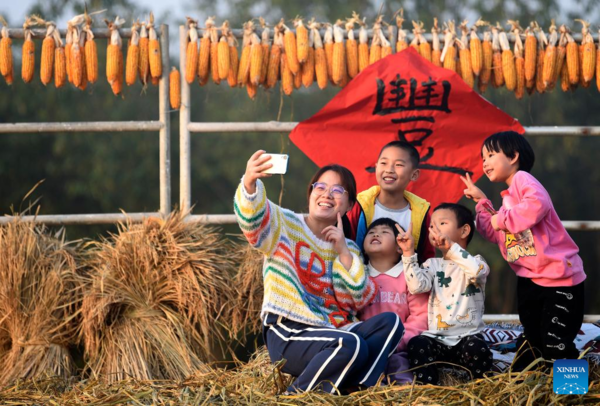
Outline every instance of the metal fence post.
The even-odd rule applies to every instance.
[[[189,85],[185,79],[188,28],[182,25],[179,30],[180,38],[180,60],[181,82],[181,99],[179,128],[180,134],[180,194],[179,205],[182,212],[186,213],[190,210],[191,204],[191,172],[190,149],[190,133],[188,126],[190,119],[190,89]]]
[[[163,71],[159,87],[159,120],[163,125],[159,133],[160,143],[159,161],[160,163],[160,212],[163,216],[167,216],[171,210],[171,173],[170,168],[171,162],[170,139],[169,82],[170,69],[169,46],[169,32],[168,25],[161,24],[161,42]]]

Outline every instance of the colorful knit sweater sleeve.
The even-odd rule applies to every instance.
[[[248,194],[241,182],[237,190],[234,201],[234,210],[240,227],[248,242],[254,247],[265,254],[265,262],[263,267],[264,295],[262,310],[262,317],[267,312],[281,315],[289,319],[310,325],[338,327],[353,321],[358,310],[367,305],[372,299],[377,291],[375,285],[369,278],[357,247],[351,240],[346,240],[353,259],[351,269],[346,269],[341,263],[332,243],[317,238],[307,226],[302,216],[289,210],[283,209],[268,200],[262,182],[258,179],[255,194]]]

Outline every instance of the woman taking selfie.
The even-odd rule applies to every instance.
[[[392,313],[385,313],[361,323],[356,322],[356,313],[372,300],[377,288],[369,278],[358,247],[353,241],[345,239],[342,227],[342,216],[356,203],[356,183],[351,171],[339,165],[328,165],[318,170],[308,185],[308,217],[277,206],[267,199],[264,185],[259,179],[272,175],[264,172],[272,167],[270,156],[263,151],[257,151],[249,159],[245,173],[235,195],[234,210],[241,229],[249,243],[265,255],[263,270],[264,296],[261,314],[264,340],[272,362],[286,359],[282,371],[297,377],[287,392],[307,391],[317,388],[332,394],[338,388],[375,385],[384,370],[389,357],[401,339],[404,329],[398,317]]]

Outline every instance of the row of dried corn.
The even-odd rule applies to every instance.
[[[98,78],[98,64],[97,47],[92,30],[92,17],[86,13],[75,17],[67,22],[67,32],[64,45],[55,23],[46,21],[36,16],[28,18],[23,26],[24,30],[24,39],[22,51],[21,76],[25,83],[31,82],[34,76],[35,58],[35,43],[32,38],[32,26],[45,26],[47,31],[42,44],[40,67],[40,80],[46,86],[54,80],[56,88],[63,87],[67,81],[82,90],[86,89],[88,83],[95,83]],[[132,86],[138,78],[145,86],[149,81],[156,85],[162,75],[162,63],[159,40],[154,27],[154,18],[150,13],[150,21],[146,23],[133,23],[131,38],[127,51],[127,62],[125,66],[122,48],[122,42],[119,29],[125,21],[117,16],[114,22],[105,20],[110,32],[107,48],[106,73],[107,79],[115,95],[122,93],[124,82]],[[0,44],[0,72],[8,84],[13,84],[14,72],[12,50],[12,43],[6,22],[0,19],[2,26]]]

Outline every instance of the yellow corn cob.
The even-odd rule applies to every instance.
[[[569,75],[568,68],[566,63],[564,63],[561,69],[560,77],[561,83],[561,88],[563,92],[567,92],[567,91],[571,90],[571,87]]]
[[[472,28],[471,26],[470,37],[470,41],[469,45],[471,57],[471,66],[474,74],[479,76],[483,68],[483,50],[481,41],[477,34],[477,27],[484,24],[486,24],[479,19]]]
[[[294,77],[293,83],[295,89],[299,89],[302,85],[302,76],[301,71],[299,72]]]
[[[578,46],[579,52],[580,69],[579,76],[579,85],[583,88],[587,88],[591,85],[591,81],[585,81],[583,74],[583,62],[584,50],[584,46],[583,44]]]
[[[227,41],[227,37],[229,29],[229,25],[227,21],[224,21],[222,28],[222,34],[217,46],[218,70],[220,80],[224,80],[228,78],[230,67],[230,53],[229,46]]]
[[[341,22],[340,20],[334,25],[333,29],[334,37],[333,59],[332,70],[332,76],[334,84],[339,85],[341,82],[346,70],[346,66],[344,45],[343,32],[341,28]]]
[[[105,21],[110,31],[110,36],[107,49],[107,54],[106,71],[107,79],[112,88],[115,95],[119,94],[121,90],[118,85],[115,85],[115,82],[120,81],[122,87],[122,62],[123,56],[121,51],[122,41],[118,30],[120,21],[118,18],[115,22]],[[75,34],[73,37],[75,43]],[[118,89],[118,92],[114,91]]]
[[[324,44],[324,48],[326,56],[327,66],[328,78],[333,85],[333,50],[334,46],[333,39],[333,30],[331,25],[327,23],[325,34],[323,40]]]
[[[497,27],[492,27],[493,40],[492,45],[493,52],[492,59],[492,72],[493,78],[492,85],[497,88],[504,85],[503,63],[502,53],[500,48],[500,44],[498,31]]]
[[[431,61],[435,66],[442,67],[441,56],[441,49],[440,44],[438,22],[437,18],[434,18],[434,25],[431,30],[432,34],[432,52]]]
[[[301,65],[301,72],[302,82],[305,88],[309,88],[313,84],[315,75],[315,51],[312,45],[309,49],[309,55],[307,59],[303,65]],[[309,39],[309,43],[311,42]]]
[[[368,33],[365,26],[363,22],[359,20],[360,26],[359,34],[358,55],[358,66],[359,72],[363,71],[367,67],[369,66],[369,58]]]
[[[514,30],[515,40],[514,50],[516,75],[517,81],[515,89],[515,95],[517,99],[521,99],[523,97],[525,89],[525,69],[524,50],[524,46],[521,39],[520,34],[520,28],[516,22],[513,26]]]
[[[53,74],[54,61],[55,49],[55,41],[52,35],[52,30],[53,32],[54,28],[51,24],[48,28],[48,31],[42,45],[41,61],[40,70],[40,76],[41,82],[45,85],[51,82]]]
[[[373,36],[370,49],[369,58],[369,64],[373,64],[381,59],[381,33],[380,35],[382,18],[380,15],[376,20],[373,26]]]
[[[263,57],[262,53],[263,49],[258,35],[254,33],[252,36],[252,42],[250,54],[250,73],[249,82],[256,86],[260,83],[260,79],[262,68],[263,61]]]
[[[565,33],[565,27],[564,25],[559,28],[560,33],[560,37],[558,45],[556,49],[556,67],[554,76],[552,82],[552,86],[555,86],[561,74],[563,64],[565,63],[566,53],[566,46],[567,42]]]
[[[314,45],[315,61],[315,74],[317,82],[319,88],[322,89],[326,88],[328,79],[327,70],[327,64],[325,52],[320,35],[318,28],[318,24],[314,23],[310,24],[311,33],[313,40]]]
[[[219,70],[218,44],[219,44],[218,40],[213,40],[213,34],[211,34],[210,55],[211,75],[214,83],[219,85],[221,80]],[[217,29],[213,27],[214,36],[217,36]]]
[[[308,29],[303,23],[302,18],[296,18],[294,21],[294,25],[296,29],[296,41],[297,55],[297,59],[300,64],[304,64],[307,60],[309,51],[309,42]]]
[[[555,72],[557,68],[556,64],[557,52],[556,46],[558,41],[558,35],[556,27],[552,19],[552,23],[549,29],[550,35],[548,40],[548,44],[545,49],[543,67],[543,76],[542,78],[546,89],[549,90],[553,87],[553,80],[555,76]]]
[[[408,48],[407,35],[407,31],[402,28],[404,20],[403,15],[403,9],[400,10],[396,17],[396,22],[397,26],[398,34],[396,45],[396,51],[397,53]]]
[[[274,31],[274,38],[273,45],[271,48],[268,65],[268,69],[266,83],[266,88],[273,88],[277,83],[279,79],[280,65],[281,67],[283,57],[282,56],[283,39],[282,37],[283,35],[280,30],[283,27],[277,26]]]
[[[205,30],[202,38],[200,41],[199,51],[198,70],[199,82],[201,86],[205,85],[208,81],[210,70],[211,63],[210,58],[211,53],[210,49],[211,49],[210,43],[211,43],[210,37],[212,30],[214,26],[214,21],[212,17],[209,17],[205,23]]]
[[[431,62],[431,45],[427,41],[423,34],[424,32],[423,28],[424,24],[422,21],[417,23],[413,21],[414,31],[415,35],[418,39],[419,45],[419,52],[421,56]]]
[[[198,70],[198,38],[197,25],[196,21],[187,16],[188,36],[189,42],[187,43],[186,52],[185,79],[189,84],[193,83],[196,77]],[[169,74],[173,76],[173,71]]]
[[[457,70],[456,57],[457,53],[455,45],[455,28],[454,24],[451,20],[450,22],[448,22],[444,31],[444,46],[441,57],[442,63],[444,68],[456,72]]]
[[[541,41],[538,48],[538,52],[536,60],[537,65],[535,78],[536,82],[536,88],[537,92],[541,94],[545,92],[545,85],[543,81],[543,63],[545,55],[545,51],[542,47]]]
[[[537,66],[536,62],[537,52],[537,40],[534,31],[535,26],[532,22],[531,27],[526,28],[525,35],[526,35],[524,49],[525,70],[525,74],[526,80],[530,81],[534,79],[536,71]]]
[[[82,79],[80,85],[77,87],[82,91],[86,89],[88,82],[87,76],[87,72],[85,58],[85,49],[83,45],[80,46],[81,51],[82,63]]]
[[[33,79],[35,62],[35,45],[32,40],[32,36],[31,32],[29,28],[29,18],[24,25],[24,30],[25,40],[23,44],[22,53],[22,78],[25,83],[29,83]]]
[[[117,59],[117,73],[116,78],[111,84],[111,88],[114,94],[114,95],[118,95],[122,93],[123,83],[123,69],[124,71],[123,54],[120,48],[118,48]]]
[[[282,52],[280,61],[281,65],[281,87],[284,93],[288,96],[292,94],[294,87],[294,76],[288,66],[288,59],[284,52]]]
[[[502,50],[502,70],[504,78],[505,85],[508,91],[513,91],[515,90],[517,80],[516,75],[516,69],[515,64],[514,55],[510,47],[506,33],[503,31],[499,33],[499,39]]]
[[[117,80],[118,74],[118,67],[119,55],[121,52],[117,44],[109,44],[107,48],[107,62],[106,69],[107,81],[111,84]]]
[[[578,46],[568,31],[565,35],[567,39],[566,52],[566,62],[569,75],[570,84],[573,85],[577,84],[579,81],[579,51]]]
[[[268,69],[270,54],[270,41],[269,39],[270,35],[270,31],[264,22],[264,21],[261,17],[261,25],[263,29],[261,36],[262,58],[262,63],[259,82],[261,85],[266,86],[266,81]]]
[[[139,68],[139,55],[140,51],[139,46],[139,37],[138,28],[135,23],[132,28],[132,35],[130,43],[128,47],[127,55],[126,68],[126,82],[128,86],[132,85],[136,82]]]
[[[420,49],[419,45],[418,36],[415,34],[413,29],[413,38],[409,45],[409,47],[412,47],[420,56]]]
[[[339,86],[343,88],[344,87],[348,84],[350,79],[347,73],[347,71],[345,71],[341,81],[339,85]]]
[[[347,20],[347,22],[345,26],[347,35],[346,46],[346,54],[347,72],[350,78],[354,78],[359,72],[358,48],[358,44],[354,36],[354,26],[355,20],[358,16],[355,13],[355,17]]]
[[[91,83],[95,83],[98,78],[98,63],[97,48],[96,43],[94,39],[94,35],[91,28],[92,20],[90,16],[86,14],[86,24],[84,29],[85,35],[85,40],[83,48],[85,66],[86,78],[87,82]]]
[[[72,41],[73,31],[74,27],[72,27],[68,22],[68,25],[66,37],[65,53],[66,61],[66,65],[67,79],[69,83],[72,83],[71,64],[71,59]]]
[[[176,67],[172,67],[169,77],[169,95],[170,105],[172,109],[177,110],[180,108],[181,102],[181,76],[179,72]]]
[[[463,35],[463,40],[456,39],[456,42],[459,47],[459,51],[460,73],[462,78],[472,89],[474,85],[474,80],[473,71],[471,65],[471,58],[470,51],[465,41],[467,39],[466,35]]]
[[[150,22],[148,26],[149,46],[148,44],[149,55],[150,71],[150,75],[155,78],[160,78],[162,75],[162,60],[161,55],[160,44],[156,32],[154,28],[154,17],[152,11],[150,14]]]
[[[149,40],[145,23],[142,23],[140,29],[139,52],[139,69],[138,71],[140,80],[143,86],[147,85],[150,74],[149,57]]]
[[[242,52],[239,65],[238,72],[238,85],[245,86],[248,80],[250,74],[251,56],[251,51],[253,28],[253,23],[250,21],[244,24],[244,34],[242,48]]]
[[[229,70],[227,80],[230,87],[237,87],[237,74],[239,61],[238,52],[234,36],[230,31],[228,34],[228,43],[230,56],[229,57]]]
[[[8,28],[3,20],[3,26],[1,31],[0,48],[0,73],[6,78],[10,75],[12,75],[13,69],[12,42],[11,38],[9,36]]]
[[[591,82],[594,76],[595,71],[596,57],[596,49],[594,41],[592,36],[589,30],[589,23],[585,21],[581,20],[575,20],[581,22],[583,26],[582,28],[581,59],[581,75],[583,78],[584,82]]]
[[[491,77],[492,71],[493,49],[492,48],[491,35],[489,31],[485,31],[482,44],[482,66],[479,78],[481,83],[487,85],[489,82]]]
[[[55,87],[59,88],[65,85],[66,81],[66,59],[64,47],[60,46],[55,48],[55,56],[54,60],[55,64],[54,71],[54,79]]]
[[[285,30],[284,37],[284,43],[285,53],[288,60],[288,64],[287,65],[291,72],[295,75],[300,71],[300,67],[297,55],[297,42],[295,34],[286,26],[284,24],[283,26]]]
[[[250,99],[254,100],[256,96],[258,86],[253,84],[251,81],[248,81],[246,85],[246,87],[247,93],[250,98]]]
[[[81,85],[83,78],[83,57],[84,51],[80,45],[80,33],[78,28],[76,28],[73,34],[73,41],[71,51],[71,68],[72,82],[74,86],[78,87]]]

